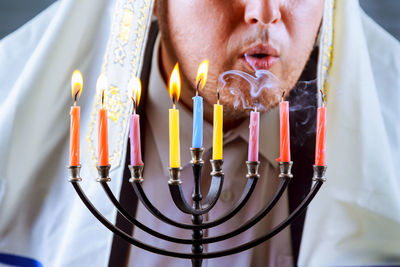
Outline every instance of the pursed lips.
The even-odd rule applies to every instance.
[[[279,59],[279,55],[278,51],[274,48],[272,46],[263,44],[259,44],[259,45],[254,46],[244,51],[241,55],[241,60],[243,60],[254,70],[269,70]]]

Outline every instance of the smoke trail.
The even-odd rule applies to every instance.
[[[229,70],[220,75],[219,80],[219,89],[221,94],[221,98],[233,99],[234,108],[241,110],[253,109],[256,108],[261,111],[266,111],[268,110],[279,101],[281,93],[281,82],[273,73],[267,70],[256,70],[255,76],[239,70]]]
[[[291,137],[291,141],[294,146],[304,146],[308,142],[314,142],[314,139],[309,137],[314,137],[315,133],[316,121],[316,117],[317,99],[318,95],[317,90],[317,83],[315,79],[311,81],[299,81],[295,87],[291,91],[288,100],[290,104],[290,119]]]

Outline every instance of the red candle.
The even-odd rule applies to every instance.
[[[326,108],[327,107],[323,106],[319,108],[318,107],[317,116],[317,123],[316,142],[315,161],[315,165],[320,166],[325,166],[326,164]]]
[[[255,111],[251,111],[250,115],[249,134],[249,138],[248,157],[248,161],[258,161],[259,143],[259,124],[260,116],[259,112]]]
[[[134,113],[130,117],[130,130],[129,134],[130,140],[130,157],[132,166],[138,166],[143,165],[141,150],[140,127],[140,118],[138,114],[136,114],[136,109],[140,102],[141,88],[140,80],[137,78],[135,78],[129,82],[128,88],[132,89],[133,91],[132,99],[133,103],[133,107]]]
[[[69,166],[80,166],[80,107],[75,104],[77,104],[77,100],[82,92],[83,80],[81,73],[77,69],[73,73],[71,81],[72,95],[73,100],[74,98],[74,104],[71,108],[70,115],[71,119],[70,128],[70,149]]]
[[[290,139],[289,118],[289,102],[287,101],[281,101],[279,105],[280,117],[280,156],[279,161],[284,162],[288,162],[291,160],[290,153]]]
[[[104,103],[105,91],[107,87],[107,81],[105,76],[101,75],[98,79],[97,84],[97,91],[101,93],[101,107],[99,111],[98,122],[98,166],[105,166],[109,165],[108,148],[108,120],[107,111],[104,107]]]

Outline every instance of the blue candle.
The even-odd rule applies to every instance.
[[[208,69],[208,60],[204,60],[199,66],[197,74],[196,82],[197,86],[196,91],[196,95],[193,99],[193,129],[192,144],[192,148],[202,148],[203,144],[203,98],[198,95],[199,89],[204,88],[207,79]]]
[[[201,148],[203,145],[203,98],[197,95],[193,98],[193,117],[194,115],[193,122],[193,129],[192,144],[192,148]]]

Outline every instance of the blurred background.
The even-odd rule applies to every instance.
[[[14,31],[27,22],[51,4],[56,0],[0,0],[0,39],[4,38],[5,36]],[[360,4],[365,11],[369,15],[384,28],[399,40],[400,40],[400,0],[360,0]]]

